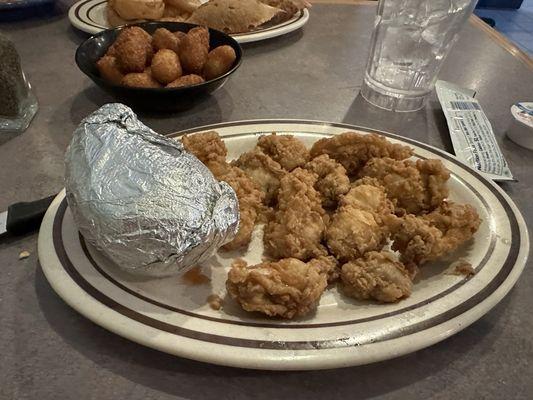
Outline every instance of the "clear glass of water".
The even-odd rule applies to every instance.
[[[432,90],[443,61],[458,37],[459,32],[474,9],[477,0],[379,0],[374,32],[371,41],[371,47],[363,84],[361,90],[361,95],[369,102],[381,108],[400,112],[417,110],[423,107],[427,96]]]

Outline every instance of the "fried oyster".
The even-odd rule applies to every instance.
[[[412,282],[406,269],[400,262],[396,261],[391,253],[385,251],[379,252],[372,251],[367,253],[362,257],[344,264],[341,269],[342,290],[348,296],[361,300],[373,299],[384,303],[395,302],[409,296],[412,288]]]
[[[332,217],[325,235],[328,248],[333,255],[343,263],[361,257],[367,252],[379,250],[383,247],[390,233],[390,226],[392,218],[393,204],[387,199],[383,188],[366,184],[362,184],[353,187],[340,201],[339,207]]]
[[[349,175],[356,175],[360,169],[365,165],[368,160],[375,157],[387,157],[398,160],[402,160],[408,158],[413,154],[413,150],[409,147],[393,143],[389,141],[384,137],[376,134],[362,134],[355,132],[346,132],[339,135],[335,135],[330,138],[325,138],[318,141],[312,146],[310,154],[313,158],[323,154],[326,154],[343,165]]]
[[[274,258],[286,258],[291,257],[306,261],[312,258],[327,255],[327,251],[322,242],[327,223],[327,216],[321,205],[319,193],[313,188],[318,176],[308,171],[298,168],[281,178],[278,200],[278,207],[273,219],[266,224],[264,235],[264,244],[267,254]]]
[[[360,171],[360,176],[371,177],[375,178],[385,187],[388,197],[396,201],[398,212],[416,214],[430,211],[439,206],[449,193],[447,184],[450,174],[441,161],[436,159],[411,161],[412,160],[395,160],[391,158],[371,158]]]
[[[227,290],[231,297],[239,303],[244,310],[262,313],[272,317],[292,318],[305,315],[315,310],[322,294],[327,286],[327,274],[323,272],[329,268],[320,266],[325,261],[317,260],[306,263],[294,258],[288,258],[273,262],[266,262],[249,267],[241,259],[233,263],[226,282]]]

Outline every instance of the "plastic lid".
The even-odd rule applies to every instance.
[[[533,129],[533,102],[519,102],[511,107],[511,112],[514,118],[519,122]]]

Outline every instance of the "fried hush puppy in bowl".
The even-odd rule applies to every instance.
[[[242,58],[242,51],[236,40],[221,32],[192,24],[173,22],[148,22],[103,31],[89,39],[81,45],[76,53],[76,61],[81,70],[98,85],[125,103],[134,107],[163,111],[171,111],[189,108],[199,99],[219,88],[239,66]]]

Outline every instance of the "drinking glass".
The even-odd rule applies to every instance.
[[[427,96],[432,90],[443,62],[458,37],[459,32],[474,9],[477,0],[379,0],[375,26],[371,41],[371,47],[363,84],[361,90],[361,95],[369,102],[381,108],[400,112],[417,110],[423,107]]]

